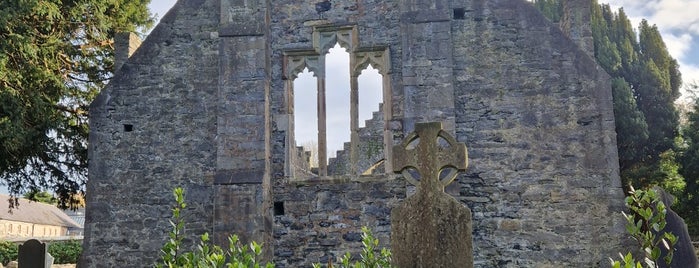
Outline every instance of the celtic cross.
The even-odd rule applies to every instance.
[[[404,139],[402,143],[393,147],[394,156],[393,161],[394,172],[403,174],[407,181],[421,189],[433,189],[443,191],[444,187],[451,183],[456,177],[458,171],[465,171],[468,164],[466,147],[464,143],[457,142],[450,134],[443,130],[441,122],[433,122],[429,123],[420,123],[416,124],[415,131],[411,133]],[[410,170],[413,169],[419,174],[419,181]],[[448,169],[448,173],[444,175],[440,176],[445,169]]]
[[[413,132],[406,137],[402,143],[393,147],[394,156],[393,160],[394,172],[401,172],[407,181],[417,186],[417,192],[392,209],[391,216],[391,246],[393,253],[393,264],[399,267],[454,267],[473,268],[473,254],[471,213],[469,209],[444,191],[444,187],[454,180],[458,171],[464,171],[467,166],[467,154],[465,144],[457,142],[454,138],[442,129],[441,123],[418,123]]]

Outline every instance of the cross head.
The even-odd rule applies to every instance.
[[[443,191],[445,186],[451,183],[456,177],[458,171],[465,171],[468,164],[467,150],[464,143],[457,142],[455,138],[442,129],[442,122],[431,122],[427,123],[417,123],[415,127],[415,131],[410,133],[400,144],[393,147],[393,166],[394,172],[403,174],[407,181],[421,189],[434,189]]]

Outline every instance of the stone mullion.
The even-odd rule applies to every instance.
[[[358,131],[359,131],[358,106],[359,97],[358,88],[358,70],[350,70],[350,110],[351,124],[350,128],[351,132],[350,143],[350,174],[357,174],[360,172],[358,166],[359,136]],[[355,58],[353,54],[350,59],[350,66],[354,67],[355,66],[354,62]]]
[[[390,81],[390,74],[387,72],[388,66],[384,66],[381,71],[382,79],[383,105],[384,133],[383,132],[384,138],[383,137],[384,147],[384,166],[385,172],[389,174],[393,169],[392,159],[393,153],[392,155],[393,134],[390,127],[389,123],[392,119],[392,93]]]
[[[287,128],[288,138],[285,145],[287,149],[286,153],[287,155],[286,159],[291,160],[286,162],[284,166],[285,174],[289,175],[293,178],[297,177],[296,176],[296,164],[301,160],[296,158],[296,148],[295,131],[294,131],[296,123],[293,116],[289,116]],[[295,111],[294,100],[294,79],[288,79],[285,81],[287,90],[286,93],[287,115],[293,115]]]
[[[324,56],[321,56],[318,62],[319,67],[318,69],[320,73],[316,74],[317,80],[317,105],[318,127],[318,175],[322,177],[327,175],[327,142],[326,103],[326,91],[325,63]]]

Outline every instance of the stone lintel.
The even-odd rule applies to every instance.
[[[451,10],[447,9],[429,9],[431,10],[412,11],[406,12],[401,15],[401,23],[420,23],[439,22],[450,21],[452,15]]]
[[[214,184],[217,185],[246,184],[261,184],[263,181],[264,169],[253,169],[251,170],[218,170],[214,177]]]

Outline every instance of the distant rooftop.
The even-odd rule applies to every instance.
[[[11,196],[4,194],[0,194],[0,220],[9,220],[14,221],[48,225],[61,226],[72,228],[82,228],[82,226],[57,207],[53,205],[32,201],[23,198],[19,198],[19,206],[11,210],[10,211],[8,201]]]

